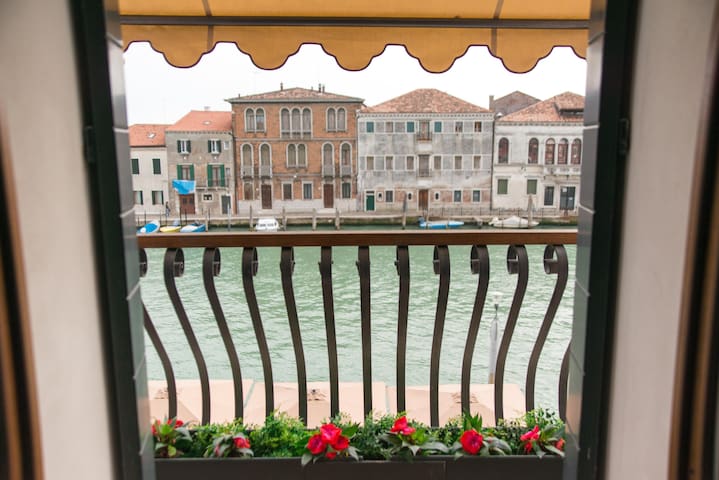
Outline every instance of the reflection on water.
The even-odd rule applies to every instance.
[[[399,281],[394,265],[395,247],[371,247],[371,295],[373,380],[395,385],[397,304]],[[430,355],[439,277],[432,272],[432,247],[410,247],[411,276],[407,354],[407,385],[428,384]],[[320,276],[318,266],[320,248],[303,247],[295,249],[294,287],[307,367],[308,381],[328,381],[328,366]],[[356,265],[357,247],[338,247],[333,249],[334,300],[341,381],[362,381],[359,284]],[[270,350],[275,381],[296,381],[296,369],[279,273],[280,248],[258,249],[259,269],[255,282],[259,306]],[[463,350],[477,286],[477,276],[470,274],[470,247],[454,246],[450,248],[451,280],[440,368],[440,383],[460,383]],[[530,264],[529,284],[512,341],[506,366],[505,381],[524,387],[528,359],[554,287],[556,276],[546,275],[543,269],[543,246],[527,246]],[[241,269],[241,248],[223,248],[222,253],[222,272],[216,279],[216,288],[239,355],[243,378],[262,380],[262,367],[242,286]],[[176,279],[179,292],[206,360],[211,378],[231,378],[229,362],[202,284],[201,273],[202,249],[185,249],[185,276]],[[142,282],[142,297],[167,350],[178,378],[198,378],[196,366],[165,289],[161,268],[164,251],[148,249],[149,272]],[[562,358],[570,337],[574,275],[575,245],[567,247],[570,267],[567,288],[539,362],[536,392],[538,406],[556,408],[558,376]],[[490,286],[473,360],[473,383],[487,382],[489,324],[494,315],[491,292],[503,292],[499,308],[500,334],[508,313],[517,278],[510,276],[506,268],[506,247],[490,246]],[[151,344],[146,338],[149,379],[164,379],[163,370]]]

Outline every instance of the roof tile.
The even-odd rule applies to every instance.
[[[436,89],[418,89],[387,101],[378,105],[361,110],[362,113],[489,113],[487,109],[470,103]]]
[[[347,102],[362,103],[363,99],[355,97],[351,97],[332,93],[321,90],[307,89],[296,87],[269,92],[236,97],[226,100],[231,103],[239,103],[250,102],[254,103],[263,102],[276,102],[280,101],[289,102]]]
[[[232,132],[232,113],[229,111],[212,111],[204,110],[202,111],[192,110],[177,122],[166,129],[167,132],[184,131],[193,132],[198,131]]]
[[[499,121],[500,123],[521,122],[567,123],[579,123],[583,122],[584,105],[584,96],[569,92],[568,91],[503,117]]]
[[[131,147],[154,147],[165,146],[165,130],[170,125],[162,124],[137,124],[129,126],[129,143]]]

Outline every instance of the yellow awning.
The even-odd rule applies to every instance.
[[[492,54],[501,59],[508,70],[515,72],[529,71],[556,46],[570,46],[579,57],[585,57],[588,40],[587,28],[591,0],[275,0],[118,0],[125,48],[135,41],[147,41],[175,67],[189,67],[195,64],[219,42],[230,42],[249,55],[259,68],[277,69],[304,44],[319,44],[346,70],[361,70],[388,45],[402,45],[430,72],[444,72],[472,45],[487,46]]]

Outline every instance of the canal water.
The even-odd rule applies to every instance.
[[[427,385],[439,277],[432,272],[433,247],[410,247],[410,295],[407,349],[407,385]],[[396,331],[399,281],[394,265],[395,247],[371,247],[372,372],[374,381],[395,385]],[[333,249],[333,280],[340,381],[355,382],[362,380],[359,280],[356,264],[357,247],[338,247]],[[294,286],[309,381],[328,381],[328,368],[319,262],[320,248],[295,248]],[[280,248],[258,248],[259,270],[255,279],[256,292],[271,355],[274,378],[276,382],[296,382],[296,368],[279,272]],[[470,273],[470,247],[454,246],[450,248],[451,280],[440,366],[440,383],[460,383],[463,352],[477,286],[477,276]],[[528,287],[509,351],[504,382],[519,384],[523,391],[529,357],[554,288],[557,276],[544,274],[543,263],[544,246],[527,246],[530,267]],[[231,379],[229,362],[202,283],[202,249],[185,249],[185,274],[176,280],[180,295],[207,363],[211,379]],[[239,355],[243,378],[262,380],[262,366],[242,285],[241,268],[241,249],[223,248],[221,273],[216,279],[216,288]],[[149,271],[141,284],[143,300],[170,356],[177,378],[198,378],[196,366],[164,286],[162,271],[163,249],[147,249]],[[576,246],[568,244],[569,278],[564,295],[539,362],[536,384],[536,405],[556,409],[559,372],[562,358],[570,339]],[[517,277],[506,272],[507,246],[490,246],[491,259],[489,292],[473,357],[472,383],[486,383],[488,375],[489,327],[495,312],[491,294],[501,292],[498,311],[500,338],[509,311]],[[148,379],[164,380],[160,362],[150,342],[146,337]]]

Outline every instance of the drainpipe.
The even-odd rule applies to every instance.
[[[497,116],[493,114],[493,124],[491,140],[491,154],[490,161],[491,159],[490,170],[490,191],[489,189],[490,197],[490,216],[491,218],[493,207],[493,197],[494,175],[494,153],[495,149],[494,146]]]

